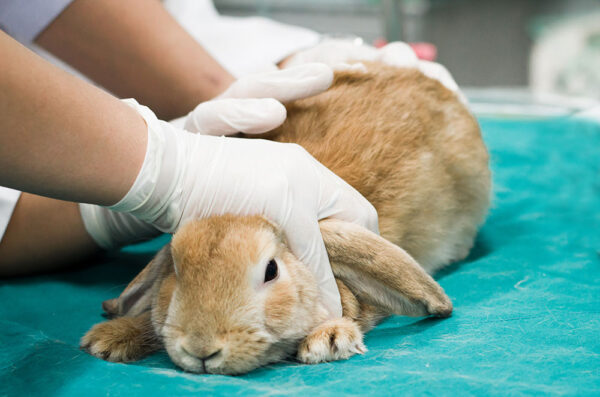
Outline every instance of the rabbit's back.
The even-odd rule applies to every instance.
[[[276,132],[274,141],[298,143],[326,166],[354,187],[374,205],[378,212],[382,236],[405,249],[427,270],[431,272],[452,261],[464,258],[470,249],[478,226],[483,220],[488,207],[491,183],[487,151],[482,140],[477,122],[455,95],[438,82],[425,76],[415,69],[403,69],[375,64],[367,64],[368,72],[352,71],[336,72],[334,84],[328,91],[312,98],[296,101],[288,106],[288,119]]]

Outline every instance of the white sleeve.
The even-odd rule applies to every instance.
[[[197,41],[223,66],[233,75],[237,78],[251,74],[259,73],[276,69],[274,65],[292,53],[316,45],[321,39],[321,35],[314,31],[304,28],[281,23],[263,17],[235,17],[219,15],[211,0],[163,0],[164,6],[187,32]]]
[[[0,3],[0,28],[8,34],[25,44],[31,43],[41,31],[45,29],[73,0],[2,0]]]
[[[16,204],[20,196],[21,192],[16,190],[11,189],[0,186],[0,240],[1,242],[5,232],[14,210]]]

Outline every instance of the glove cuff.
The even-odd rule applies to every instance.
[[[140,220],[134,216],[126,213],[115,212],[103,207],[95,205],[81,203],[79,206],[80,213],[86,230],[98,246],[106,250],[112,250],[126,245],[135,243],[150,239],[159,235],[161,233],[150,224]]]
[[[114,211],[132,214],[141,220],[152,224],[160,230],[166,232],[173,232],[175,227],[179,222],[181,211],[177,206],[178,201],[174,196],[182,194],[177,188],[183,173],[177,161],[185,157],[185,149],[189,133],[178,130],[166,122],[159,120],[150,109],[139,104],[134,99],[127,99],[122,101],[137,111],[144,119],[148,128],[148,136],[146,152],[142,167],[134,183],[126,195],[117,203],[107,208]]]

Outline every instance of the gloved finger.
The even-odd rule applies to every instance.
[[[402,67],[414,67],[417,65],[418,59],[413,49],[407,44],[403,42],[392,42],[378,50],[379,52],[379,61],[391,66]]]
[[[468,104],[468,101],[466,97],[461,91],[454,79],[448,70],[441,64],[429,61],[420,60],[418,63],[418,67],[420,71],[424,74],[429,77],[437,80],[441,82],[445,87],[454,92],[455,92],[459,100],[464,104]]]
[[[435,62],[419,60],[417,67],[420,71],[427,76],[433,79],[440,81],[445,87],[454,92],[458,92],[458,86],[454,79],[446,68],[440,64]]]
[[[301,65],[295,66],[285,69],[247,76],[241,78],[232,84],[219,98],[274,98],[282,102],[286,102],[315,95],[329,88],[333,80],[333,71],[329,66],[318,63],[309,63]]]
[[[371,46],[363,45],[361,39],[359,43],[354,39],[328,39],[315,46],[297,53],[292,56],[286,63],[286,67],[292,67],[296,65],[312,62],[318,62],[333,66],[351,61],[375,61],[378,57],[378,50]]]
[[[197,106],[186,118],[184,129],[205,135],[231,135],[240,132],[251,134],[259,134],[272,130],[283,123],[287,115],[285,107],[279,102],[271,97],[261,99],[222,99],[204,102]]]
[[[328,202],[324,203],[319,214],[319,219],[332,218],[354,223],[375,233],[379,234],[378,216],[375,207],[356,191],[352,191],[344,189],[338,191],[336,195],[328,197]]]
[[[347,63],[343,62],[345,63],[340,63],[332,66],[333,70],[338,71],[353,71],[357,72],[366,73],[368,70],[366,66],[361,62],[353,63]]]
[[[322,237],[317,220],[308,216],[296,216],[287,222],[283,229],[292,252],[313,274],[318,284],[322,302],[332,318],[341,317],[342,313],[341,300]]]
[[[366,228],[379,235],[378,219],[378,215],[374,206],[354,188],[331,171],[325,167],[319,167],[320,171],[327,182],[321,185],[323,189],[318,215],[319,219],[332,218],[354,223]]]
[[[363,227],[379,235],[378,218],[377,211],[373,205],[357,191],[343,190],[337,203],[336,204],[336,212],[327,217],[330,217],[345,221],[354,223]]]

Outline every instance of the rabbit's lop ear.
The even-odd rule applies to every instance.
[[[150,309],[151,305],[152,293],[155,288],[159,288],[160,282],[173,268],[173,262],[171,252],[171,247],[169,243],[159,251],[147,266],[132,280],[119,297],[109,300],[103,302],[102,307],[109,316],[136,316]]]
[[[361,300],[395,314],[411,316],[424,316],[431,315],[446,317],[452,313],[452,303],[437,282],[423,270],[421,266],[404,250],[372,232],[357,225],[337,220],[329,219],[320,222],[320,227],[329,257],[334,275],[344,283]]]

